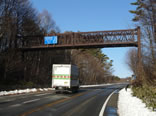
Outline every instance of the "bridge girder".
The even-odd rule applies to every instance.
[[[57,36],[58,40],[58,43],[54,45],[44,45],[44,41],[43,36],[30,36],[24,37],[23,47],[19,49],[26,51],[33,50],[57,49],[68,49],[91,48],[96,48],[115,47],[138,47],[140,36],[138,32],[139,32],[140,28],[135,28],[137,29],[118,30],[108,31],[102,31],[84,32],[70,32],[64,33],[50,34],[45,36]]]

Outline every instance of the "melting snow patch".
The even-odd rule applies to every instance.
[[[36,92],[38,90],[35,88],[30,90],[32,91],[30,92]]]
[[[49,91],[53,89],[51,88],[42,88],[44,89],[39,88],[39,89],[34,88],[32,89],[27,89],[21,90],[7,91],[2,91],[0,92],[0,96],[11,95],[19,94],[26,93],[30,93],[40,91]]]
[[[122,89],[119,93],[118,108],[118,110],[119,116],[156,116],[156,112],[153,111],[147,108],[146,106],[139,98],[132,96],[132,92],[131,89],[127,89],[127,91],[124,90],[126,89]]]
[[[48,89],[46,88],[44,88],[44,91],[48,91]]]
[[[43,89],[39,88],[39,91],[45,91]]]

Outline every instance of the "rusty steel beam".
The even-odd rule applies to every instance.
[[[19,49],[24,50],[28,50],[49,49],[67,49],[90,48],[96,48],[115,47],[138,47],[139,44],[138,39],[139,28],[135,28],[137,29],[120,30],[106,31],[102,31],[84,32],[69,32],[67,33],[49,34],[45,36],[57,36],[58,38],[58,43],[55,45],[44,45],[43,38],[43,36],[29,37],[29,39],[24,39],[27,41],[24,41],[23,45],[25,45],[21,48]],[[27,38],[26,36],[25,38]]]
[[[123,42],[125,43],[121,42],[123,43],[113,43],[115,44],[109,43],[98,43],[84,44],[77,44],[73,46],[74,45],[43,45],[37,46],[25,47],[20,48],[25,51],[37,50],[52,49],[72,49],[87,48],[85,49],[94,48],[102,48],[117,47],[138,47],[138,46],[137,42]]]

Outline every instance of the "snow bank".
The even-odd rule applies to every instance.
[[[33,88],[31,89],[18,90],[10,91],[2,91],[0,92],[0,96],[11,95],[19,94],[26,93],[31,93],[36,92],[45,91],[54,90],[51,88],[45,88],[41,89],[43,88],[35,89],[37,88]]]
[[[45,91],[54,90],[54,88],[40,88],[38,89],[35,88],[31,89],[27,89],[21,90],[7,91],[2,91],[0,92],[0,96],[10,95],[21,94],[26,93],[39,92],[40,91],[41,92]],[[109,84],[105,84],[91,85],[82,85],[79,87],[95,87],[102,86],[113,85],[111,84],[107,83]]]
[[[139,98],[132,96],[132,93],[131,89],[127,89],[127,91],[124,90],[126,89],[122,89],[119,93],[118,108],[118,110],[119,116],[156,116],[156,112],[153,111],[147,108],[146,107],[145,105]]]

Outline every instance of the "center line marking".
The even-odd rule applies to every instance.
[[[34,102],[39,100],[41,99],[34,99],[32,100],[31,100],[23,102],[23,104]]]
[[[22,105],[20,104],[16,104],[9,106],[10,107],[17,107]]]
[[[45,94],[40,94],[34,96],[41,96],[50,94],[52,93],[43,93]]]
[[[46,104],[42,106],[29,111],[22,114],[19,116],[26,116],[33,113],[34,112],[36,112],[44,109],[48,107],[50,107],[57,104],[64,102],[68,100],[70,100],[74,98],[78,97],[88,92],[83,92],[85,93],[80,93],[73,96],[69,98],[66,98],[60,99],[54,102],[47,104]]]

